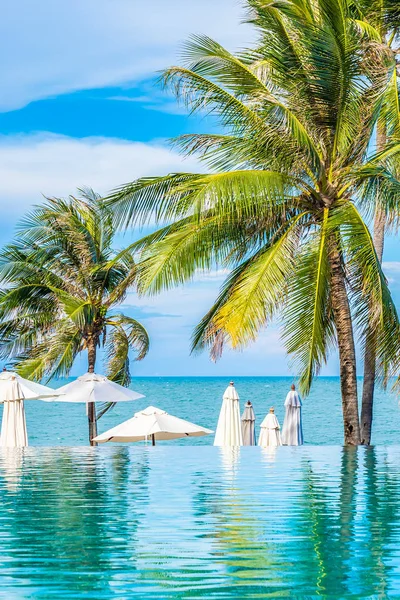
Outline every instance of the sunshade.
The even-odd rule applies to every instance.
[[[241,422],[243,443],[244,446],[252,446],[256,445],[255,428],[255,415],[251,401],[246,401],[245,408],[241,418]]]
[[[5,393],[7,393],[8,383],[11,379],[16,379],[22,391],[24,400],[39,399],[45,399],[59,395],[59,391],[32,381],[25,379],[15,372],[5,370],[0,373],[0,401],[1,403]]]
[[[230,383],[223,396],[223,402],[221,408],[214,441],[214,446],[242,446],[243,444],[241,425],[239,401],[239,396],[232,381]]]
[[[8,377],[2,379],[0,388],[2,393],[1,400],[4,404],[0,440],[0,446],[5,447],[19,447],[28,446],[28,441],[25,416],[24,403],[24,394],[16,375],[8,373]]]
[[[187,437],[197,437],[214,433],[210,430],[169,414],[161,409],[151,406],[143,410],[135,413],[134,417],[124,422],[96,437],[94,441],[101,443],[112,441],[113,442],[133,442],[151,439],[154,445],[156,440],[169,440]]]
[[[285,402],[285,416],[282,431],[282,444],[287,445],[295,446],[304,444],[302,425],[302,403],[299,395],[296,390],[291,390],[287,395]]]
[[[280,432],[280,426],[277,418],[274,413],[274,409],[275,408],[271,407],[269,413],[265,418],[261,424],[258,445],[264,447],[274,447],[281,446],[282,444]]]
[[[93,373],[86,373],[73,381],[57,389],[57,392],[61,395],[53,399],[62,402],[80,403],[97,402],[105,403],[110,402],[133,401],[144,397],[143,395],[109,380],[105,376]]]

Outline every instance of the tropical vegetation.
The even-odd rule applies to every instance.
[[[397,51],[395,47],[398,42],[398,34],[400,30],[400,7],[397,0],[360,0],[351,5],[354,20],[368,30],[368,35],[378,43],[387,45],[388,49],[396,55]],[[376,127],[376,142],[377,150],[381,152],[385,149],[387,141],[398,140],[400,133],[400,114],[397,70],[393,69],[390,81],[382,101]],[[364,355],[364,371],[362,401],[360,427],[361,443],[370,444],[373,415],[373,405],[376,374],[376,355],[374,335],[372,329],[367,336]],[[375,213],[373,229],[373,239],[378,258],[382,263],[386,226],[390,225],[385,212],[378,204]],[[398,166],[392,165],[394,172],[398,173]],[[394,160],[398,164],[398,157]]]
[[[300,378],[301,392],[306,394],[332,348],[338,347],[339,355],[345,444],[355,445],[361,442],[357,388],[356,339],[364,346],[372,343],[375,374],[386,380],[399,367],[399,319],[368,226],[375,213],[397,222],[400,186],[393,163],[395,149],[381,148],[373,154],[374,135],[385,113],[388,122],[395,123],[393,98],[396,90],[396,62],[394,52],[376,34],[376,26],[361,17],[361,6],[349,0],[292,0],[282,3],[248,0],[249,18],[257,30],[258,42],[254,50],[233,54],[205,35],[193,37],[185,47],[181,66],[167,68],[161,80],[192,113],[202,111],[218,121],[223,133],[183,135],[174,142],[185,155],[196,155],[209,169],[204,173],[173,173],[166,176],[142,178],[117,189],[108,198],[120,225],[139,225],[155,219],[160,228],[129,247],[130,252],[141,252],[141,261],[136,272],[141,293],[157,293],[192,279],[198,269],[209,269],[221,264],[231,269],[219,295],[194,332],[193,351],[208,348],[215,359],[227,344],[239,349],[256,339],[260,330],[278,316],[282,320],[283,338]],[[395,126],[386,134],[396,134]]]
[[[106,375],[112,380],[127,387],[130,383],[129,351],[134,350],[137,360],[143,359],[150,348],[148,334],[141,323],[117,310],[135,277],[135,266],[129,252],[119,256],[113,247],[115,240],[115,230],[111,213],[99,196],[90,190],[81,190],[81,197],[51,198],[44,205],[36,207],[21,223],[14,241],[0,252],[0,356],[14,363],[21,376],[36,380],[68,376],[76,358],[83,350],[87,353],[88,372],[94,372],[98,350],[104,348]],[[113,403],[101,407],[97,416],[94,403],[88,403],[89,440],[97,435],[96,421]]]

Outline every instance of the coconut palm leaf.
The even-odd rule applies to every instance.
[[[284,338],[287,351],[294,359],[296,370],[300,378],[300,387],[302,394],[307,395],[310,391],[312,380],[319,372],[322,365],[326,362],[329,350],[333,346],[335,338],[333,316],[330,301],[330,269],[328,255],[329,232],[328,227],[329,210],[324,208],[320,225],[308,242],[302,249],[296,258],[293,277],[290,278],[283,316],[284,324]]]

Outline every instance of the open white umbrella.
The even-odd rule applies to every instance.
[[[0,446],[5,447],[19,447],[28,446],[28,441],[24,405],[24,394],[21,386],[15,374],[7,373],[8,377],[1,380],[0,391],[1,389],[1,402],[4,403],[0,442]]]
[[[86,373],[73,381],[61,387],[57,390],[60,395],[53,399],[61,402],[80,403],[98,402],[105,403],[110,402],[133,401],[144,397],[143,395],[128,388],[122,386],[106,378],[105,376],[94,373]]]
[[[82,403],[86,404],[86,413],[88,417],[89,427],[89,440],[91,445],[95,445],[94,439],[97,434],[97,421],[95,408],[93,403],[112,403],[137,400],[145,396],[128,388],[122,386],[110,380],[104,376],[92,372],[88,372],[73,381],[59,388],[58,391],[61,395],[53,400],[69,403]]]
[[[187,421],[171,415],[161,409],[151,406],[142,411],[135,413],[134,417],[124,422],[96,437],[93,441],[101,443],[112,441],[113,442],[133,442],[151,439],[154,446],[156,440],[168,440],[187,437],[199,437],[213,433],[212,431]]]
[[[0,403],[7,389],[10,379],[15,379],[18,383],[22,391],[24,400],[39,399],[46,400],[58,396],[59,392],[51,388],[23,378],[15,372],[5,370],[0,373]]]
[[[239,396],[234,386],[234,382],[230,382],[223,396],[223,401],[217,426],[214,442],[214,446],[242,446],[243,442],[241,426],[240,410],[239,401]]]

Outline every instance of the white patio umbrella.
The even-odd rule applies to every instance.
[[[93,441],[101,443],[112,441],[113,442],[133,442],[151,439],[154,446],[157,440],[168,440],[187,437],[198,437],[214,433],[210,430],[205,428],[171,415],[161,409],[150,406],[139,412],[135,413],[134,417],[124,422],[96,437]]]
[[[16,379],[22,391],[24,400],[33,400],[40,399],[44,400],[58,396],[59,391],[32,381],[23,378],[15,372],[5,370],[0,373],[0,402],[2,402],[3,395],[8,388],[8,383],[12,378]]]
[[[78,403],[101,402],[103,403],[110,402],[133,401],[144,397],[144,395],[122,386],[106,378],[105,376],[94,373],[86,373],[73,381],[61,387],[57,390],[60,395],[53,399],[61,402]]]
[[[0,446],[11,447],[19,447],[28,446],[28,442],[24,404],[24,400],[37,400],[53,398],[57,396],[58,392],[48,387],[23,378],[16,373],[5,370],[0,373],[0,403],[4,403],[0,440]]]
[[[239,401],[239,396],[234,386],[234,382],[230,382],[223,396],[223,401],[217,426],[214,442],[214,446],[242,446],[243,442],[241,426],[240,410]]]
[[[285,416],[282,431],[282,439],[283,445],[287,445],[294,446],[303,445],[304,442],[302,426],[302,403],[298,393],[292,385],[292,388],[287,395],[284,405],[285,407]]]
[[[282,442],[280,432],[280,425],[276,416],[274,412],[274,408],[272,406],[269,412],[261,424],[260,428],[260,432],[258,445],[264,447],[275,447],[282,446]]]
[[[251,401],[246,401],[245,408],[241,418],[242,433],[243,443],[244,446],[252,446],[256,445],[255,426],[255,420],[256,420],[254,411]]]
[[[0,442],[0,446],[5,447],[19,447],[28,446],[28,441],[24,405],[24,394],[15,374],[8,374],[7,379],[2,379],[0,387],[1,391],[1,402],[4,403]]]

